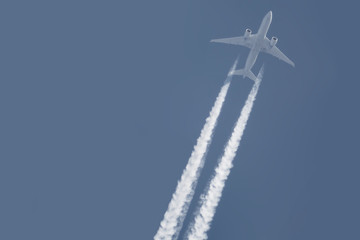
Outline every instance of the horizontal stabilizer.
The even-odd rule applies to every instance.
[[[230,74],[233,75],[238,75],[243,76],[243,78],[247,77],[254,81],[256,81],[256,77],[253,72],[249,71],[245,71],[244,69],[239,69],[241,70],[236,70],[231,72]]]

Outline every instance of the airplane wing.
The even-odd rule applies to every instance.
[[[253,34],[247,37],[244,37],[244,36],[228,38],[216,39],[211,40],[210,42],[223,43],[227,44],[244,46],[250,48],[252,47],[254,43],[256,38],[255,39],[256,34]]]
[[[289,64],[294,67],[295,67],[295,65],[293,61],[292,61],[283,53],[275,46],[270,47],[270,40],[267,38],[265,38],[265,47],[262,48],[262,51],[269,54],[274,56],[283,61]]]

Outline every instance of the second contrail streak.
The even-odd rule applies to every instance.
[[[221,198],[222,192],[231,169],[233,165],[232,163],[235,156],[252,109],[261,81],[263,73],[263,66],[260,71],[253,87],[249,95],[233,130],[232,134],[225,147],[223,155],[218,164],[215,170],[215,173],[209,184],[209,186],[193,222],[188,232],[187,238],[190,240],[200,240],[207,239],[207,232],[210,228],[211,223],[217,208],[219,202]]]
[[[176,238],[179,232],[180,231],[190,203],[193,197],[195,187],[204,163],[205,156],[209,145],[211,141],[213,133],[215,127],[224,102],[226,97],[231,80],[231,74],[225,81],[219,93],[207,119],[191,155],[180,179],[178,182],[176,189],[168,206],[168,208],[164,215],[164,217],[156,234],[154,237],[155,240],[168,240]],[[231,70],[232,71],[236,68],[237,60],[236,60]]]

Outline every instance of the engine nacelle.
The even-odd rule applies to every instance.
[[[252,32],[251,29],[246,29],[244,35],[245,39],[246,38],[250,36]]]
[[[270,45],[271,47],[275,46],[278,41],[278,38],[276,37],[272,37],[270,41]]]

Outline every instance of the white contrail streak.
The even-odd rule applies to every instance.
[[[228,75],[219,93],[207,119],[195,146],[181,177],[177,185],[176,189],[168,206],[168,208],[164,215],[164,217],[156,234],[154,237],[155,240],[165,240],[176,239],[180,231],[189,206],[194,194],[194,191],[200,174],[204,164],[206,152],[211,141],[214,129],[217,123],[217,120],[222,108],[231,80],[232,76]],[[237,63],[237,58],[230,71],[230,72],[234,70]]]
[[[215,173],[209,184],[206,194],[202,198],[202,203],[188,232],[187,237],[190,240],[202,240],[207,239],[207,232],[210,228],[211,223],[215,213],[219,202],[221,198],[222,192],[231,169],[233,165],[232,162],[236,154],[238,148],[250,114],[260,85],[263,73],[263,66],[260,71],[253,87],[249,95],[233,130],[232,134],[225,147],[223,155],[218,164],[215,170]]]

